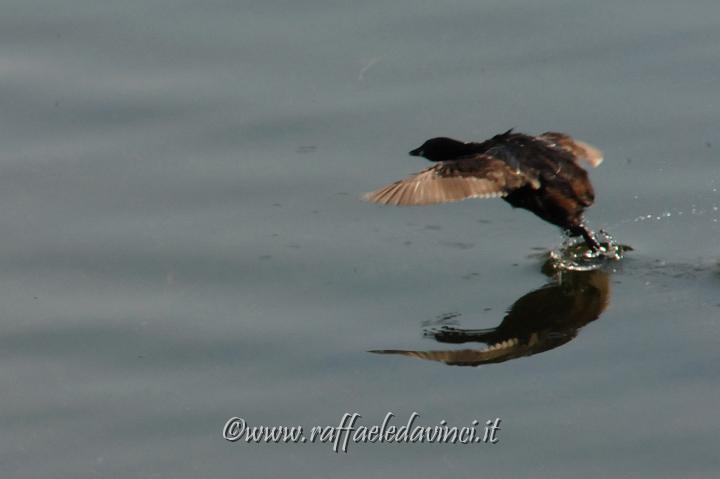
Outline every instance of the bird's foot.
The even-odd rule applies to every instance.
[[[591,230],[590,230],[585,224],[581,223],[574,226],[569,229],[570,236],[581,236],[590,250],[593,254],[597,254],[603,250],[602,246],[597,239],[595,233]]]
[[[624,252],[633,249],[627,246],[620,245],[607,233],[601,230],[598,236],[584,226],[578,226],[568,231],[571,237],[564,242],[561,248],[550,252],[550,258],[554,269],[563,270],[585,271],[600,268],[612,261],[618,261],[622,259]]]

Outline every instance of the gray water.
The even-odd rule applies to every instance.
[[[0,283],[2,287],[0,476],[5,477],[430,477],[440,475],[490,477],[716,477],[718,469],[719,326],[720,140],[720,6],[719,2],[463,1],[433,2],[3,1],[0,19],[0,223]],[[434,135],[480,140],[511,127],[528,133],[562,130],[604,149],[606,161],[590,174],[598,196],[587,220],[635,249],[606,276],[601,306],[574,339],[546,352],[493,364],[463,367],[415,357],[373,354],[369,350],[448,351],[482,346],[442,344],[422,334],[428,328],[493,329],[520,298],[554,281],[541,273],[542,254],[563,241],[557,229],[500,201],[475,201],[421,208],[387,208],[360,202],[359,195],[427,166],[406,152]],[[497,444],[350,444],[347,453],[333,453],[331,444],[248,444],[223,440],[221,427],[234,415],[253,425],[336,425],[344,413],[361,413],[363,425],[380,424],[387,411],[402,425],[417,410],[419,425],[464,425],[502,418]]]

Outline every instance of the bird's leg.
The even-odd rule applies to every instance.
[[[595,252],[599,251],[601,247],[600,243],[597,240],[594,233],[583,223],[578,223],[580,224],[575,225],[570,228],[570,233],[575,236],[582,236],[585,242],[592,251]]]

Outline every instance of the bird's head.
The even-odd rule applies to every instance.
[[[418,156],[423,157],[431,161],[442,161],[455,159],[466,154],[470,153],[468,145],[460,141],[445,137],[438,137],[427,140],[419,147],[409,152],[410,156]]]

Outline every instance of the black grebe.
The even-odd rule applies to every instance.
[[[597,251],[600,247],[593,232],[584,224],[583,211],[594,202],[594,192],[586,171],[578,163],[583,160],[595,168],[603,161],[602,154],[598,149],[562,133],[547,132],[537,136],[531,136],[510,130],[480,143],[459,141],[443,137],[430,139],[417,149],[410,151],[410,155],[423,157],[438,164],[365,195],[363,199],[375,203],[397,205],[423,205],[459,201],[464,199],[501,197],[513,206],[531,211],[541,218],[567,231],[573,236],[581,236],[592,250]]]

